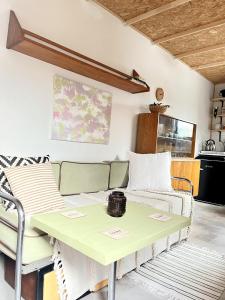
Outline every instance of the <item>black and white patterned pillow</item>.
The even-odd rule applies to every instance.
[[[14,195],[11,191],[10,186],[5,174],[4,169],[5,168],[20,166],[25,166],[31,164],[36,164],[49,162],[49,155],[37,157],[30,157],[24,158],[13,156],[8,156],[0,155],[0,191],[4,193],[10,195]],[[5,201],[3,202],[7,209],[13,209],[14,207],[15,206],[7,201]]]

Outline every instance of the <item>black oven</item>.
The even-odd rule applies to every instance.
[[[196,200],[219,205],[225,205],[225,156],[215,155],[200,155],[196,158],[201,160],[200,182],[199,183],[199,193],[197,197],[195,197]]]

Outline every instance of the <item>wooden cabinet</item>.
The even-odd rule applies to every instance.
[[[195,144],[196,130],[196,125],[192,123],[184,121],[165,115],[157,113],[143,113],[138,116],[137,138],[136,141],[136,153],[153,153],[169,151],[171,152],[173,157],[194,157]]]
[[[200,160],[190,159],[181,159],[179,160],[173,160],[171,166],[171,175],[175,177],[181,177],[189,179],[192,183],[194,188],[194,192],[193,195],[197,197],[199,189],[200,168]],[[173,188],[176,189],[189,190],[189,186],[187,183],[178,181],[174,180],[176,181],[173,181]]]
[[[196,125],[191,123],[174,118],[166,115],[155,113],[143,113],[138,116],[137,136],[136,143],[136,153],[153,153],[169,151],[172,153],[173,158],[171,169],[171,175],[175,177],[181,177],[186,178],[192,181],[194,188],[194,196],[198,195],[200,170],[200,161],[193,159],[195,147]],[[176,189],[180,189],[189,190],[189,187],[187,183],[183,182],[174,181],[172,186]]]

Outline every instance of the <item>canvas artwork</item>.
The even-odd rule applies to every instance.
[[[54,75],[54,97],[53,112],[52,135],[52,139],[89,143],[108,144],[109,140],[111,114],[112,94],[106,91],[78,82],[68,79],[58,75]]]

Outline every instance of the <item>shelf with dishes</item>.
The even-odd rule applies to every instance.
[[[209,131],[214,132],[225,132],[225,129],[212,129]]]
[[[225,129],[212,129],[210,130],[211,134],[216,132],[217,133],[219,134],[219,142],[223,142],[224,144],[224,141],[222,139],[223,135],[224,137]],[[211,137],[212,139],[212,136]]]
[[[172,153],[171,151],[171,156],[173,160],[181,159],[186,160],[192,159],[190,158],[190,154],[189,152],[179,151],[173,151]],[[162,153],[166,151],[169,151],[167,150],[163,151],[165,150],[161,151],[158,152]]]
[[[189,143],[193,142],[189,139],[191,138],[187,138],[173,137],[167,136],[159,135],[158,138],[163,139],[175,141],[176,141],[191,142]]]
[[[225,117],[225,116],[224,112],[223,114],[217,114],[216,116],[212,115],[210,116],[213,117]]]
[[[190,154],[188,151],[173,151],[172,153],[172,157],[175,158],[179,157],[182,158],[189,158]]]
[[[192,150],[192,144],[190,141],[186,140],[181,140],[172,139],[174,140],[166,139],[158,139],[157,146],[157,151],[160,152],[170,151],[171,152],[173,157],[178,157],[176,156],[185,157],[190,157],[190,154]]]
[[[216,132],[217,133],[219,134],[219,141],[221,141],[222,135],[225,131],[225,125],[224,121],[225,115],[225,97],[217,97],[210,100],[214,103],[213,104],[211,118],[211,128],[210,130],[211,134]],[[225,93],[225,90],[221,90],[220,93],[221,96],[225,96],[224,91]]]
[[[136,153],[155,153],[168,151],[171,152],[173,157],[194,157],[195,149],[196,128],[195,124],[172,117],[164,114],[142,113],[138,117],[136,148]]]
[[[223,101],[221,102],[225,101],[225,97],[218,97],[216,98],[212,98],[211,100],[212,102],[216,102]]]

